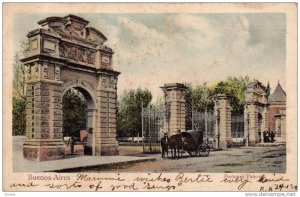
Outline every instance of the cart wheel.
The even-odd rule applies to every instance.
[[[200,145],[198,149],[198,152],[199,156],[203,157],[207,157],[209,155],[210,149],[208,145],[204,143]]]
[[[194,157],[197,156],[197,152],[189,151],[188,152],[188,153],[190,157]]]

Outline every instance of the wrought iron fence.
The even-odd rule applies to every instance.
[[[194,130],[201,131],[204,133],[203,137],[205,142],[209,144],[211,144],[213,140],[214,136],[215,122],[215,117],[213,109],[208,111],[201,112],[195,111],[193,111],[192,116],[193,131]]]
[[[244,136],[244,119],[243,115],[236,115],[231,117],[231,134],[232,138],[243,138]]]
[[[162,136],[161,134],[163,133],[165,122],[165,110],[166,112],[165,106],[155,106],[157,107],[152,106],[152,107],[148,106],[147,108],[142,108],[142,127],[143,147],[143,152],[148,152],[152,153],[161,151],[160,150],[160,139]]]

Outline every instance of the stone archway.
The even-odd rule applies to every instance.
[[[92,92],[92,91],[87,88],[77,84],[74,84],[64,89],[63,92],[62,96],[64,96],[67,91],[71,89],[75,89],[81,93],[85,99],[87,103],[87,110],[86,108],[87,114],[87,121],[86,128],[96,128],[95,121],[95,119],[97,111],[96,104],[96,100]]]
[[[30,32],[27,36],[29,40],[30,50],[30,55],[21,60],[25,67],[27,105],[26,116],[26,137],[23,150],[23,154],[25,158],[38,161],[60,159],[64,158],[64,150],[62,138],[62,97],[64,92],[70,88],[76,88],[82,91],[90,101],[89,114],[89,118],[96,121],[90,121],[94,129],[94,155],[114,155],[118,154],[118,144],[116,140],[116,114],[117,92],[117,78],[120,73],[113,70],[112,65],[112,60],[113,50],[103,44],[107,39],[102,33],[92,27],[87,26],[89,22],[82,18],[74,15],[69,15],[64,17],[49,17],[38,22],[41,27]]]
[[[244,115],[244,139],[246,139],[246,145],[250,145],[251,146],[256,145],[256,144],[261,142],[261,141],[259,134],[259,130],[261,133],[261,137],[263,132],[268,130],[269,123],[268,106],[268,101],[266,95],[266,93],[262,87],[261,83],[257,81],[251,83],[246,86],[245,94]]]

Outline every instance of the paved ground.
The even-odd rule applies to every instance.
[[[142,154],[142,146],[119,146],[120,156],[108,156],[96,157],[79,155],[62,160],[40,162],[36,162],[23,159],[22,150],[22,140],[14,140],[14,147],[15,153],[13,158],[14,160],[14,171],[32,172],[49,171],[78,172],[78,171],[85,172],[117,172],[197,172],[220,173],[229,173],[233,172],[242,173],[282,173],[286,171],[286,149],[284,145],[268,147],[254,147],[232,148],[228,150],[218,151],[212,151],[208,157],[190,157],[185,153],[182,158],[177,160],[167,159],[162,159],[159,154]]]
[[[66,155],[66,159],[61,160],[47,161],[39,162],[27,160],[23,158],[23,154],[22,150],[24,141],[24,137],[13,137],[13,152],[14,150],[13,159],[13,168],[14,172],[44,172],[48,171],[57,172],[74,172],[83,171],[87,169],[92,167],[93,169],[102,170],[108,168],[120,168],[124,165],[128,165],[134,163],[152,161],[156,159],[152,157],[145,157],[123,156],[98,156],[98,157],[78,155]]]

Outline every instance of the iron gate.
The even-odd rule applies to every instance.
[[[192,126],[193,130],[195,130],[204,132],[204,133],[203,137],[205,142],[208,144],[212,144],[213,142],[214,137],[215,121],[216,120],[213,109],[208,111],[201,112],[195,111],[193,111],[192,116]]]
[[[161,134],[163,133],[165,122],[165,106],[149,106],[146,108],[142,108],[142,134],[143,148],[143,152],[151,153],[155,153],[160,152],[160,144]]]
[[[233,143],[233,146],[240,146],[244,145],[243,138],[244,140],[244,119],[243,115],[232,115],[231,118],[231,135]]]

